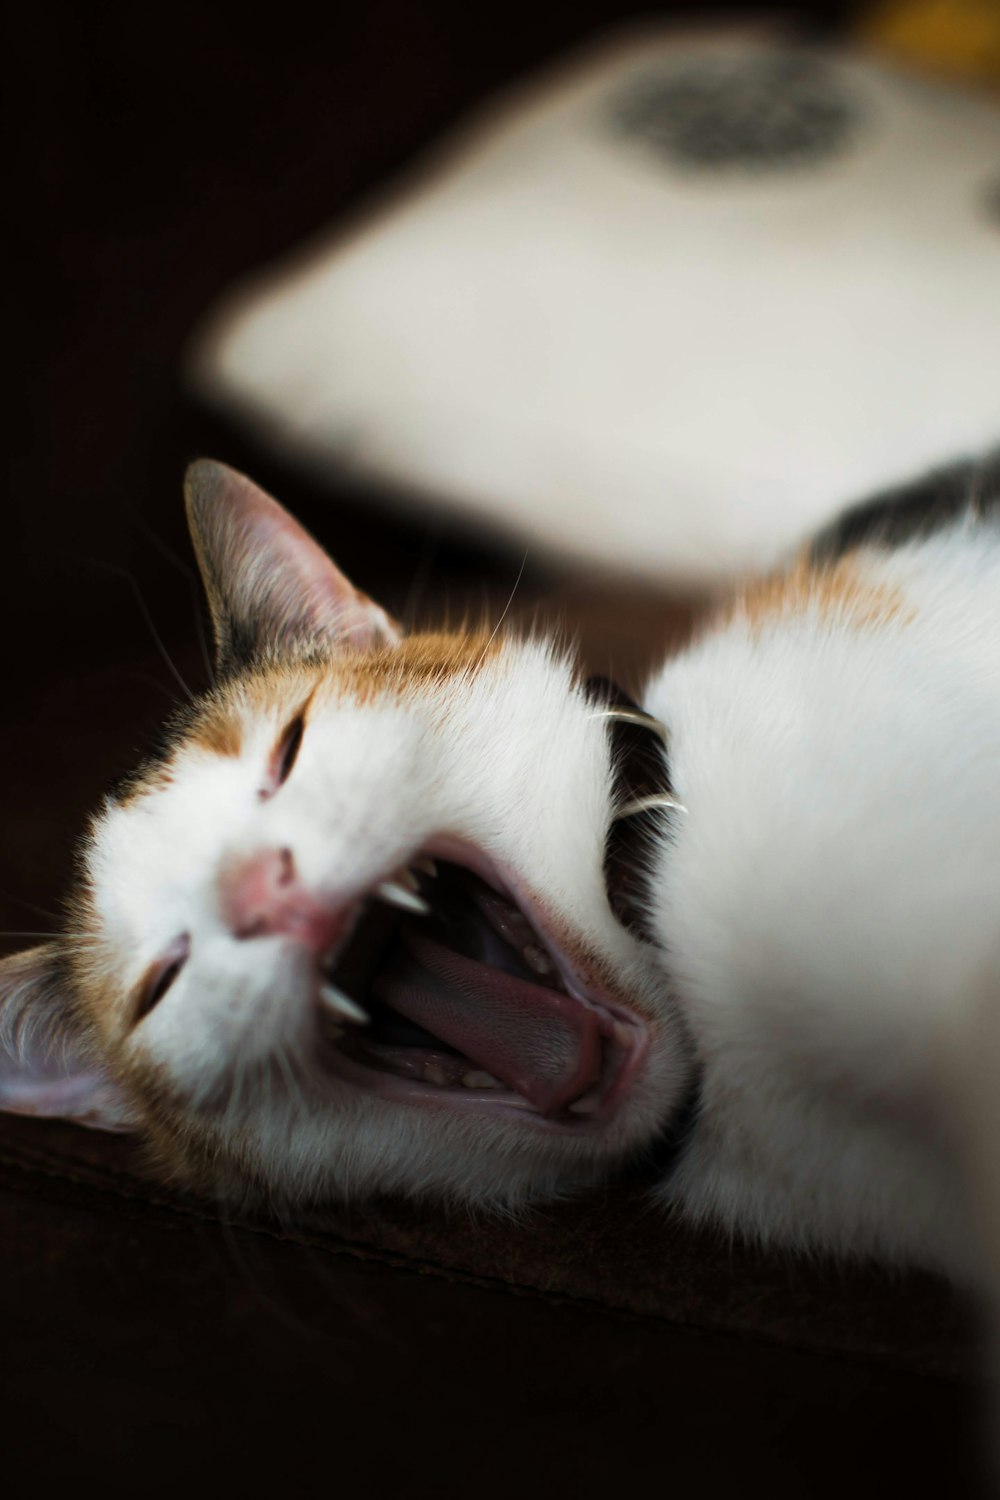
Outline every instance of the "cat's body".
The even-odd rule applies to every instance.
[[[545,644],[421,635],[400,644],[393,623],[352,589],[274,503],[228,472],[201,465],[191,484],[192,523],[220,645],[220,687],[177,728],[172,748],[97,816],[70,927],[81,935],[0,968],[0,1104],[146,1130],[173,1171],[230,1193],[245,1185],[283,1202],[385,1188],[502,1203],[574,1188],[645,1163],[652,1193],[682,1212],[764,1240],[977,1274],[981,1258],[964,1176],[992,1183],[992,1143],[986,1139],[1000,965],[994,915],[1000,908],[1000,531],[987,504],[1000,502],[996,472],[981,495],[947,481],[926,500],[851,516],[782,573],[742,592],[649,686],[643,706],[666,727],[665,752],[642,717],[587,689]],[[639,904],[645,940],[614,917],[608,895],[623,869],[630,918]],[[621,753],[611,730],[625,728],[636,752]]]
[[[650,920],[703,1067],[701,1120],[669,1191],[688,1211],[779,1242],[867,1253],[967,1272],[977,1259],[965,1196],[962,1093],[980,1080],[961,1078],[970,1044],[1000,1005],[1000,530],[1000,474],[982,472],[980,492],[949,474],[917,494],[865,506],[834,528],[780,578],[751,587],[649,685],[645,705],[668,726],[672,787],[687,809],[661,840],[649,886]]]

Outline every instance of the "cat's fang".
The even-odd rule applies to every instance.
[[[420,896],[396,881],[383,881],[374,887],[373,894],[376,898],[399,909],[421,915],[429,915],[431,906]]]
[[[429,857],[422,856],[412,861],[412,868],[424,874],[433,879],[437,877],[438,869],[436,862]]]
[[[320,987],[319,997],[325,1007],[338,1016],[355,1024],[368,1024],[369,1016],[357,1003],[335,986],[327,982]]]

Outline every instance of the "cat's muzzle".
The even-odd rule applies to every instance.
[[[645,1022],[588,970],[585,956],[530,897],[513,893],[481,851],[450,845],[445,859],[434,845],[368,894],[346,945],[323,963],[317,982],[317,1033],[323,1065],[346,1084],[401,1102],[518,1113],[549,1125],[573,1130],[601,1128],[614,1118],[641,1066],[648,1044]]]

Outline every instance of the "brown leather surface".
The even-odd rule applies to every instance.
[[[777,1496],[873,1495],[928,1484],[954,1497],[981,1494],[974,1388],[954,1375],[968,1360],[965,1321],[950,1295],[934,1283],[768,1261],[669,1229],[617,1193],[539,1213],[518,1227],[382,1203],[335,1214],[314,1227],[224,1222],[209,1206],[164,1193],[144,1179],[128,1144],[54,1125],[6,1120],[0,1130],[0,1326],[3,1330],[3,1430],[7,1454],[24,1454],[47,1480],[72,1478],[109,1464],[167,1483],[292,1484],[374,1483],[381,1494],[504,1496],[562,1491],[595,1498],[621,1486],[692,1487],[713,1495],[738,1483]]]
[[[855,1358],[867,1365],[954,1378],[973,1375],[976,1363],[968,1306],[956,1293],[930,1275],[889,1276],[872,1268],[803,1262],[790,1256],[764,1255],[706,1232],[697,1233],[661,1214],[635,1188],[611,1187],[575,1202],[536,1206],[514,1224],[497,1217],[393,1201],[329,1207],[291,1224],[222,1214],[213,1205],[159,1185],[147,1174],[140,1149],[128,1140],[59,1124],[6,1118],[0,1121],[0,1184],[24,1191],[27,1179],[47,1179],[46,1195],[166,1222],[172,1215],[217,1225],[222,1218],[262,1236],[490,1287],[550,1296],[692,1328],[737,1334],[789,1348]]]
[[[100,1483],[104,1491],[202,1494],[216,1484],[299,1493],[476,1496],[672,1493],[679,1487],[710,1495],[762,1488],[775,1497],[870,1495],[928,1486],[952,1497],[976,1494],[968,1394],[945,1382],[876,1371],[851,1361],[831,1360],[548,1298],[516,1297],[342,1253],[174,1217],[39,1192],[37,1177],[24,1192],[0,1185],[3,1431],[6,1474],[73,1484]]]

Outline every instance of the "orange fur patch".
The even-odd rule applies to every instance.
[[[493,642],[485,631],[471,634],[441,632],[415,635],[404,639],[398,646],[349,658],[344,662],[343,679],[351,692],[364,700],[376,692],[405,692],[409,686],[442,683],[455,676],[474,673],[499,650],[499,642]]]
[[[418,634],[405,638],[399,645],[336,656],[315,664],[294,660],[272,664],[236,681],[234,695],[224,690],[192,727],[192,738],[215,749],[208,736],[218,736],[220,753],[238,753],[220,749],[231,733],[240,734],[239,713],[263,711],[279,702],[289,704],[327,686],[342,690],[359,701],[368,701],[377,694],[399,695],[412,687],[442,683],[457,675],[473,673],[498,653],[501,644],[483,630],[471,634],[443,632]]]
[[[193,723],[190,738],[191,742],[212,753],[222,756],[235,757],[239,755],[242,744],[242,727],[238,717],[230,710],[228,705],[216,698],[209,698],[204,710]]]
[[[748,585],[724,611],[721,622],[744,621],[755,631],[780,620],[812,613],[854,629],[870,628],[906,618],[904,602],[898,590],[864,576],[856,555],[849,554],[829,565],[816,565],[803,555],[784,573],[769,575]]]

